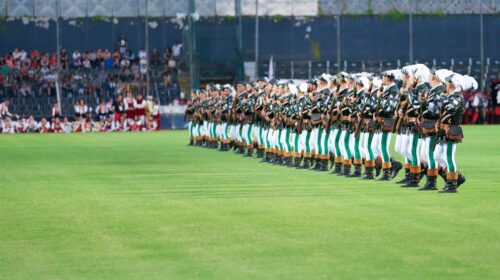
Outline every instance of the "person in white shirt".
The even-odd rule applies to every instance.
[[[43,117],[39,123],[38,125],[38,129],[39,133],[46,133],[50,132],[51,127],[50,122],[47,121],[45,117]]]
[[[61,108],[59,103],[57,102],[55,102],[52,108],[52,120],[54,120],[56,118],[60,118],[61,116]]]
[[[27,122],[25,129],[26,132],[38,132],[38,124],[34,117],[32,116],[30,116]]]
[[[4,117],[2,118],[8,117],[12,117],[12,115],[9,111],[10,100],[6,100],[0,104],[0,117]]]
[[[19,57],[21,61],[25,61],[27,58],[27,52],[23,49],[21,49],[19,56]]]
[[[81,58],[81,53],[77,50],[75,50],[72,55],[73,63],[73,65],[77,68],[78,68],[82,65]]]
[[[25,132],[28,123],[26,122],[28,121],[24,118],[19,119],[16,123],[16,131],[19,133],[25,133],[26,131]]]
[[[181,54],[183,45],[180,43],[176,42],[172,47],[172,54],[174,58],[179,58]]]
[[[13,123],[10,117],[6,117],[4,121],[2,123],[2,133],[5,134],[11,134],[16,133],[15,125]]]
[[[96,108],[95,112],[100,120],[105,120],[107,117],[109,113],[109,109],[107,105],[104,101],[101,101],[101,102]]]
[[[72,123],[68,121],[69,120],[65,117],[63,120],[63,122],[61,124],[61,128],[62,132],[67,133],[71,133],[72,131]]]

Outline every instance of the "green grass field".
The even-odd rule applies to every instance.
[[[0,279],[231,279],[358,279],[363,278],[420,279],[500,279],[500,126],[465,127],[466,139],[457,150],[457,161],[468,182],[455,194],[442,194],[402,188],[393,183],[343,178],[328,174],[269,165],[233,154],[186,146],[187,131],[173,131],[152,133],[45,135],[0,135]]]

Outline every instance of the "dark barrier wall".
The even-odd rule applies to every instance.
[[[260,58],[267,61],[272,53],[276,60],[313,60],[318,57],[322,60],[337,60],[337,23],[334,17],[327,16],[299,20],[292,18],[260,18]],[[388,16],[342,16],[340,21],[341,59],[354,61],[367,60],[409,60],[409,31],[408,16],[395,19]],[[464,59],[471,58],[477,60],[480,56],[479,15],[452,15],[444,17],[426,16],[413,16],[413,39],[414,59]],[[132,49],[144,48],[144,20],[139,18],[119,18],[115,24],[111,19],[93,18],[65,20],[61,22],[61,38],[62,46],[70,51],[74,49],[113,48],[119,34],[125,33]],[[198,54],[200,61],[228,61],[235,58],[235,28],[236,20],[232,18],[209,18],[198,21],[196,27]],[[48,28],[39,26],[45,23],[18,19],[4,20],[0,21],[0,52],[12,51],[16,47],[31,49],[35,48],[45,51],[54,51],[56,47],[55,38],[55,21],[49,21]],[[179,24],[172,19],[153,19],[151,21],[154,28],[149,29],[150,47],[161,49],[170,46],[176,41],[182,41],[184,36]],[[500,45],[500,15],[484,15],[484,46],[485,56],[498,60]],[[243,41],[245,60],[254,60],[254,38],[255,18],[245,17],[243,21]]]

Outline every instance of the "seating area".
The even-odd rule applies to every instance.
[[[136,57],[129,49],[122,53],[118,51],[100,50],[81,53],[76,49],[71,56],[63,49],[60,54],[60,63],[61,67],[57,67],[57,59],[56,54],[42,53],[34,50],[29,53],[21,49],[16,49],[11,53],[7,53],[0,57],[0,101],[10,100],[10,111],[22,116],[28,116],[32,115],[38,118],[45,116],[50,116],[53,104],[57,101],[57,89],[59,89],[61,108],[64,116],[72,117],[74,113],[74,103],[78,100],[82,100],[91,108],[95,108],[102,101],[108,101],[128,92],[145,96],[150,95],[161,105],[168,105],[180,97],[180,89],[177,81],[178,71],[177,64],[167,50],[161,58],[158,52],[154,49],[148,66],[148,55],[141,49]]]

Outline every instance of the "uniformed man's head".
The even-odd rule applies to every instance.
[[[238,82],[236,85],[236,92],[239,94],[243,93],[244,91],[245,93],[245,84],[241,82]]]

